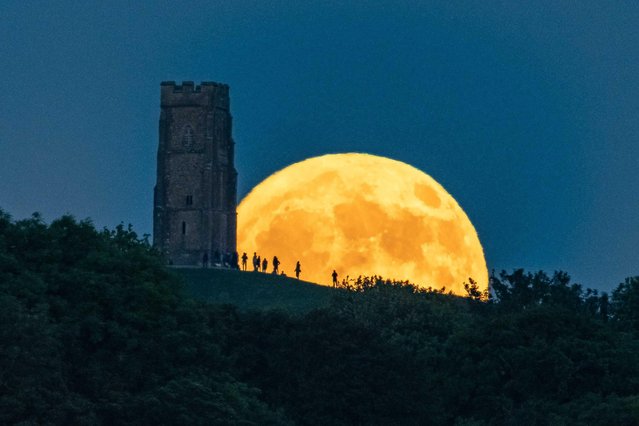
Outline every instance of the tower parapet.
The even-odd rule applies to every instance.
[[[230,108],[229,95],[229,86],[225,84],[213,82],[203,82],[197,86],[191,81],[184,81],[180,86],[173,81],[166,81],[161,83],[161,107],[193,105],[205,106],[214,104],[215,107],[228,110]]]

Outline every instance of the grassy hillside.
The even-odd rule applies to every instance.
[[[331,287],[322,286],[288,277],[256,272],[245,272],[233,270],[192,268],[174,268],[175,272],[184,279],[189,294],[198,299],[216,303],[227,303],[235,305],[243,309],[284,309],[289,311],[304,312],[326,304],[334,291]]]

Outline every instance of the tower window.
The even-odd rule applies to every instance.
[[[186,205],[189,206],[193,204],[193,196],[191,195],[187,195],[186,198]]]
[[[188,150],[192,148],[194,144],[194,130],[191,125],[187,124],[184,128],[183,132],[182,143],[184,147]]]
[[[182,235],[185,235],[186,233],[186,222],[183,221],[182,224]]]

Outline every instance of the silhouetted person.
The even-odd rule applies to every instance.
[[[338,281],[338,273],[334,270],[332,274],[333,286],[336,287],[337,287]]]
[[[242,262],[242,270],[246,271],[247,267],[247,263],[248,257],[246,252],[243,252],[243,254],[241,258]]]
[[[299,279],[299,276],[301,272],[301,266],[299,261],[297,261],[295,268],[295,274],[297,279]]]
[[[277,256],[274,256],[273,261],[273,274],[277,274],[280,263],[279,258],[278,260]]]
[[[266,258],[264,258],[262,262],[262,272],[267,272],[268,262]]]
[[[257,263],[256,261],[257,267],[257,271],[260,271],[261,269],[262,262],[261,260],[261,256],[258,255],[257,258]]]
[[[221,266],[222,261],[221,260],[221,255],[218,249],[217,251],[217,248],[214,254],[213,262],[215,265],[216,266]]]
[[[232,258],[231,265],[233,269],[238,270],[240,269],[239,262],[239,255],[237,251],[234,251],[232,254]]]
[[[202,263],[202,267],[205,268],[209,267],[208,266],[209,258],[208,259],[208,254],[206,251],[203,255]]]
[[[259,262],[258,258],[256,254],[256,252],[254,252],[252,260],[253,264],[254,272],[257,272],[259,268]]]

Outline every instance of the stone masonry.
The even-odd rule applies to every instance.
[[[170,265],[199,265],[216,262],[222,256],[236,251],[236,213],[237,173],[234,166],[234,142],[231,135],[232,119],[230,112],[229,89],[227,85],[213,82],[202,82],[199,86],[187,80],[180,85],[170,82],[161,82],[161,110],[159,124],[159,144],[157,158],[157,181],[154,191],[154,218],[153,243],[166,257]]]

